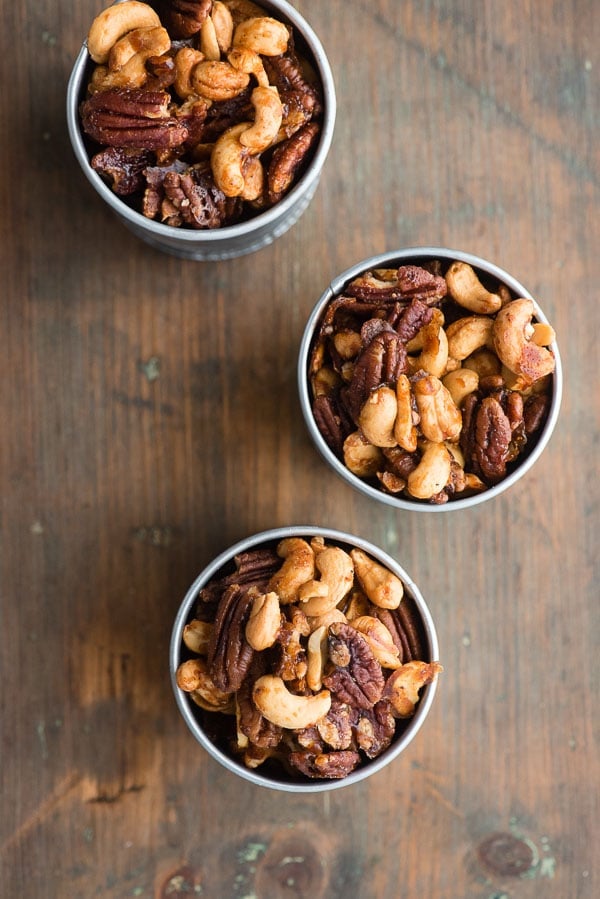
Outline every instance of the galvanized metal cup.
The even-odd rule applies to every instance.
[[[247,768],[229,752],[226,745],[218,745],[209,735],[204,723],[204,715],[214,715],[220,713],[203,713],[177,684],[176,673],[180,664],[186,657],[182,638],[184,626],[192,619],[199,592],[207,583],[225,570],[237,554],[261,547],[275,546],[280,540],[291,537],[311,537],[320,536],[343,547],[361,549],[398,576],[404,584],[404,602],[411,603],[420,620],[427,652],[426,662],[437,661],[439,656],[437,635],[432,617],[419,589],[396,560],[374,545],[356,536],[340,531],[310,526],[291,526],[261,532],[239,542],[224,551],[205,568],[190,587],[179,609],[172,630],[169,661],[172,686],[179,709],[193,736],[208,753],[229,771],[259,786],[295,793],[313,793],[331,790],[358,783],[388,765],[402,753],[420,730],[431,708],[436,691],[437,680],[422,689],[415,715],[405,721],[389,748],[379,756],[340,780],[310,780],[299,775],[297,779],[288,776],[282,768],[270,768],[268,764],[255,769]]]
[[[70,139],[76,157],[85,175],[98,194],[115,213],[121,222],[145,242],[167,253],[190,260],[211,261],[233,258],[253,252],[267,246],[290,229],[306,209],[315,194],[332,141],[336,114],[336,97],[332,72],[321,42],[309,24],[286,0],[259,0],[266,14],[286,23],[294,29],[296,47],[313,67],[321,82],[324,102],[324,111],[319,142],[308,168],[297,183],[283,199],[269,209],[242,223],[215,229],[197,230],[173,227],[147,218],[114,193],[90,164],[89,155],[79,119],[78,108],[85,96],[86,88],[93,66],[84,42],[73,68],[67,88],[67,122]]]
[[[469,263],[484,280],[491,278],[506,285],[514,296],[533,300],[536,320],[547,324],[547,319],[539,305],[525,287],[510,274],[487,260],[465,252],[437,247],[415,247],[390,252],[369,258],[358,263],[335,278],[317,302],[307,322],[300,345],[297,373],[301,409],[310,435],[322,457],[343,480],[368,497],[400,510],[436,513],[469,508],[498,496],[518,481],[531,469],[545,448],[555,428],[561,403],[563,378],[560,356],[556,342],[551,345],[557,363],[552,378],[551,404],[545,424],[533,448],[507,476],[494,486],[479,493],[460,499],[454,499],[442,504],[433,504],[389,494],[366,482],[351,472],[328,446],[317,426],[312,411],[312,401],[308,372],[312,344],[327,306],[332,299],[341,294],[348,283],[366,271],[379,268],[392,268],[410,264],[422,264],[435,260],[448,264],[455,260]]]

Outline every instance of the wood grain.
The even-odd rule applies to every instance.
[[[600,19],[595,1],[375,0],[371,3],[294,1],[320,35],[334,71],[339,103],[335,139],[316,198],[293,229],[260,253],[223,263],[186,262],[158,253],[126,231],[93,193],[70,151],[64,112],[66,82],[82,39],[102,4],[89,0],[75,4],[3,3],[5,83],[1,98],[2,397],[1,486],[2,693],[1,822],[2,894],[6,899],[199,895],[216,899],[314,898],[589,899],[600,892],[593,834],[599,823],[598,784],[598,402],[600,131],[598,113]],[[167,650],[173,616],[189,584],[209,559],[236,540],[268,527],[308,523],[347,529],[390,550],[420,585],[436,621],[444,670],[431,716],[401,759],[359,786],[309,798],[262,791],[224,771],[197,746],[178,715],[168,680]],[[332,276],[373,253],[419,244],[450,246],[482,255],[510,271],[536,295],[557,331],[567,381],[559,424],[548,448],[524,480],[490,504],[439,516],[402,514],[375,505],[332,476],[312,446],[302,422],[295,384],[296,354],[305,319]]]

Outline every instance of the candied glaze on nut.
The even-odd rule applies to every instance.
[[[352,474],[384,493],[419,503],[441,504],[480,493],[504,480],[527,457],[541,435],[550,407],[556,358],[550,345],[556,337],[550,324],[535,321],[535,306],[532,300],[513,296],[506,285],[461,261],[445,262],[434,259],[422,263],[367,271],[353,278],[325,307],[310,348],[307,374],[315,424],[328,447]]]
[[[429,659],[423,622],[416,605],[399,577],[363,550],[329,541],[320,536],[286,537],[278,543],[243,553],[200,590],[197,604],[183,630],[181,662],[176,673],[177,686],[189,695],[207,732],[217,734],[219,746],[251,770],[263,765],[275,775],[296,778],[340,779],[379,755],[405,730],[406,720],[416,712],[420,689],[433,681],[442,666]],[[420,681],[407,674],[417,665]]]
[[[120,198],[146,217],[175,228],[212,229],[241,223],[274,206],[296,185],[310,164],[321,133],[324,107],[321,84],[309,58],[302,55],[302,40],[293,27],[267,14],[256,3],[233,0],[158,0],[148,3],[130,0],[109,6],[92,21],[87,42],[91,65],[86,94],[79,106],[80,121],[88,142],[90,165]]]

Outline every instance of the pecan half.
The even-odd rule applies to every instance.
[[[342,419],[337,401],[333,395],[321,395],[316,398],[313,403],[312,410],[316,425],[330,449],[339,457],[342,455],[345,436],[342,424]]]
[[[355,363],[352,378],[349,385],[341,391],[340,395],[352,419],[357,424],[360,412],[370,392],[381,385],[389,385],[395,382],[400,374],[404,372],[406,367],[406,349],[395,330],[384,330],[380,331],[360,353]]]
[[[108,146],[121,147],[132,147],[144,149],[163,149],[180,145],[188,138],[188,130],[185,123],[169,115],[168,108],[171,99],[167,92],[136,89],[118,88],[96,93],[81,104],[80,113],[84,132],[98,143]]]
[[[268,198],[271,203],[275,203],[289,190],[301,171],[307,163],[309,155],[320,133],[320,129],[316,122],[309,122],[297,131],[274,150],[267,172]]]
[[[162,189],[168,205],[166,218],[172,219],[176,214],[180,220],[176,224],[182,223],[197,229],[215,228],[231,222],[239,215],[241,209],[239,200],[226,197],[216,185],[209,165],[201,164],[189,168],[182,172],[170,170],[166,172],[162,181]]]
[[[358,752],[346,750],[318,754],[308,751],[294,751],[289,754],[289,763],[299,771],[310,778],[339,779],[346,776],[357,767],[361,760]]]
[[[329,657],[336,668],[323,678],[323,684],[333,692],[337,700],[347,703],[356,708],[369,709],[381,698],[385,681],[381,668],[364,637],[348,624],[338,622],[331,625],[329,629]]]
[[[219,603],[208,649],[208,660],[210,673],[215,684],[222,692],[233,693],[240,689],[253,658],[254,651],[245,638],[245,625],[252,603],[252,596],[247,589],[235,584],[226,589]]]
[[[474,445],[475,458],[484,476],[489,482],[493,483],[501,479],[506,473],[506,466],[512,434],[510,423],[501,405],[495,398],[489,396],[483,398],[478,409],[475,422]]]
[[[234,584],[250,587],[256,587],[263,593],[271,577],[281,567],[281,560],[274,549],[267,548],[248,551],[240,553],[234,557],[235,571],[220,578],[216,578],[202,588],[198,593],[199,602],[198,606],[218,600],[226,588]]]
[[[252,699],[252,690],[254,682],[267,671],[267,667],[262,657],[255,655],[247,676],[236,695],[238,707],[238,727],[241,733],[245,735],[253,745],[263,748],[275,748],[281,741],[283,734],[283,729],[267,720],[256,707]]]
[[[550,398],[547,394],[530,396],[525,403],[523,413],[525,431],[527,435],[531,435],[541,429],[547,417],[550,405]]]
[[[94,155],[91,160],[91,165],[109,185],[115,194],[122,196],[127,196],[142,190],[145,185],[144,170],[154,161],[151,151],[142,149],[109,147]]]
[[[353,747],[353,725],[356,720],[356,712],[347,703],[333,702],[329,711],[316,725],[316,730],[323,741],[331,748],[337,750],[345,750]]]

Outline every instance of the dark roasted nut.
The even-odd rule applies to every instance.
[[[224,692],[232,693],[239,690],[252,661],[254,651],[244,637],[245,624],[251,608],[252,597],[248,590],[235,584],[225,590],[218,607],[213,631],[209,645],[208,656],[209,669],[214,682],[218,688]]]
[[[368,758],[374,758],[380,755],[390,745],[395,733],[396,723],[391,711],[390,704],[387,700],[380,700],[370,709],[361,711],[360,716],[354,728],[354,732],[358,746]]]
[[[356,712],[347,703],[333,702],[329,711],[316,725],[316,730],[326,745],[336,750],[344,750],[352,747],[353,737],[353,724],[356,719]]]
[[[506,473],[506,466],[512,434],[510,423],[499,402],[494,397],[483,397],[477,412],[475,424],[474,447],[475,458],[480,469],[486,479],[491,483],[499,481]]]
[[[342,456],[345,435],[342,425],[342,419],[338,405],[334,396],[320,395],[314,400],[312,409],[316,424],[328,445],[337,456]]]
[[[443,277],[433,274],[423,267],[412,265],[400,266],[397,274],[398,284],[404,296],[413,299],[425,300],[430,303],[440,300],[447,294],[447,284]]]
[[[167,171],[162,181],[162,188],[166,199],[179,217],[182,223],[198,229],[215,228],[227,223],[233,222],[240,212],[240,205],[237,200],[226,197],[216,185],[209,166],[199,165],[188,168],[183,172]]]
[[[278,746],[283,736],[283,730],[279,727],[266,719],[259,711],[252,700],[252,688],[255,680],[265,672],[265,666],[252,664],[247,677],[236,694],[238,710],[238,729],[254,746],[265,748],[274,748]]]
[[[381,697],[385,683],[381,668],[364,637],[349,625],[339,622],[331,625],[329,629],[329,657],[334,666],[334,670],[323,678],[323,684],[332,691],[339,701],[347,703],[355,708],[366,709],[371,708]]]
[[[292,766],[308,777],[315,779],[319,778],[338,779],[345,777],[355,769],[360,762],[360,756],[358,752],[347,750],[316,754],[309,751],[295,751],[290,753],[289,760]]]
[[[169,115],[168,110],[170,99],[167,92],[120,88],[96,93],[81,105],[82,128],[91,138],[103,145],[117,147],[130,147],[148,149],[163,149],[180,145],[185,141],[188,135],[188,130],[184,123]]]
[[[382,385],[388,386],[396,382],[399,375],[405,371],[406,365],[406,351],[397,334],[392,330],[384,330],[379,332],[362,351],[355,364],[352,379],[349,385],[341,391],[341,396],[348,411],[354,422],[358,423],[360,412],[371,391]]]
[[[404,345],[413,339],[421,329],[431,321],[433,314],[433,309],[418,298],[413,298],[409,305],[403,307],[398,305],[394,307],[394,311],[391,316],[393,326]]]
[[[309,155],[320,133],[320,128],[316,122],[308,122],[275,149],[267,171],[268,197],[270,202],[274,204],[279,201],[284,194],[288,192],[309,160]]]
[[[541,394],[528,397],[525,404],[523,414],[525,431],[527,435],[533,435],[540,430],[546,419],[549,411],[550,401],[548,395]]]
[[[127,196],[142,190],[145,186],[144,170],[152,163],[152,155],[150,151],[141,149],[109,147],[94,155],[91,160],[91,167],[99,173],[104,180],[108,182],[113,192],[120,196]]]
[[[174,38],[188,38],[198,33],[211,12],[213,0],[161,0],[161,14],[166,26]]]

